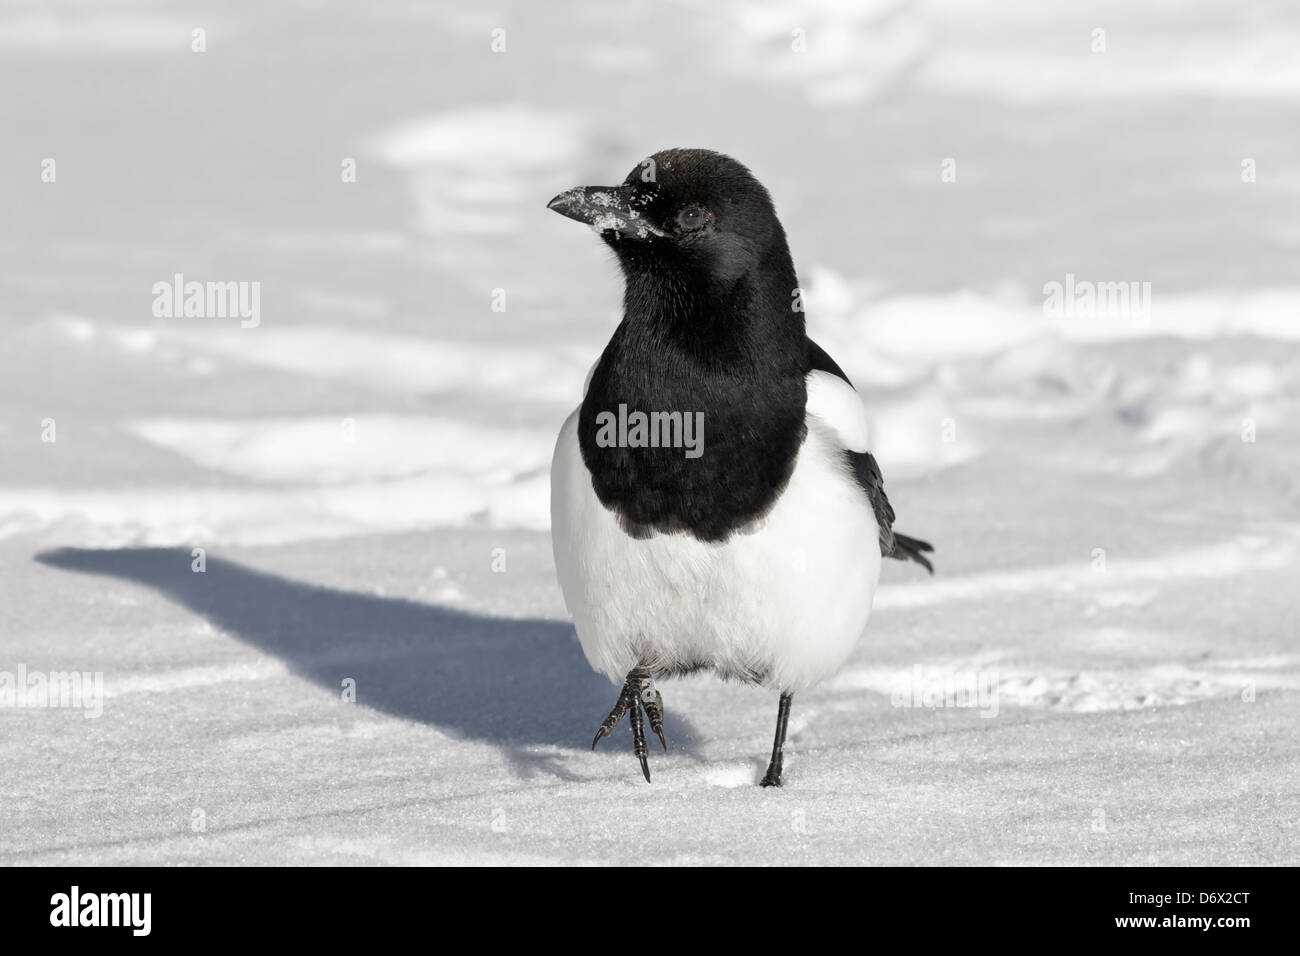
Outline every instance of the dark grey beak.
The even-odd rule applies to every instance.
[[[650,235],[665,236],[664,232],[647,219],[643,211],[638,208],[638,198],[632,186],[625,185],[613,187],[576,187],[563,192],[548,203],[549,208],[568,218],[587,224],[600,233],[612,232],[624,236],[643,239]]]

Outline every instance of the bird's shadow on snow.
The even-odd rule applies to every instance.
[[[104,550],[64,548],[38,554],[35,560],[54,568],[113,577],[151,587],[251,646],[284,660],[294,673],[312,680],[339,701],[346,678],[355,680],[356,702],[394,716],[423,722],[460,739],[479,741],[498,747],[523,777],[540,772],[571,780],[586,779],[572,770],[571,749],[585,750],[596,728],[618,698],[618,688],[589,669],[570,624],[552,620],[497,618],[401,599],[367,595],[303,583],[208,555],[205,573],[193,572],[189,550],[157,548]],[[625,718],[621,727],[601,745],[605,760],[616,752],[639,780]],[[690,754],[693,735],[687,723],[668,714],[666,732],[675,751]]]

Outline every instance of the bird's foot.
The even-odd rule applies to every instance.
[[[782,786],[782,770],[780,766],[776,764],[770,764],[764,776],[760,782],[760,786],[765,787],[778,787]]]
[[[667,750],[663,726],[663,705],[662,698],[648,671],[642,668],[634,668],[628,675],[618,700],[611,712],[600,725],[592,744],[593,751],[601,739],[609,735],[625,714],[629,714],[629,721],[633,735],[633,749],[640,763],[646,781],[650,783],[651,777],[648,765],[648,750],[644,733],[643,713],[648,718],[653,732],[658,736],[665,751]]]

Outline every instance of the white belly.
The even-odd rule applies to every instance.
[[[559,581],[585,655],[593,668],[620,684],[631,669],[641,664],[654,671],[706,665],[725,675],[752,677],[788,693],[799,691],[832,674],[852,652],[867,622],[881,566],[877,523],[868,499],[847,468],[834,435],[813,417],[788,486],[765,518],[749,533],[737,533],[722,544],[704,543],[686,534],[659,534],[640,540],[629,537],[596,496],[578,444],[576,410],[561,429],[552,465],[552,539]]]

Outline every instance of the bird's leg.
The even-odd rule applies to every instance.
[[[638,666],[629,672],[615,707],[600,725],[592,744],[593,751],[602,738],[609,735],[625,714],[629,714],[629,719],[634,741],[634,752],[640,763],[647,783],[651,779],[648,764],[648,749],[646,745],[643,716],[642,711],[649,718],[651,729],[659,738],[666,752],[666,743],[663,727],[663,707],[662,698],[655,686],[648,669]]]
[[[762,787],[777,786],[782,786],[783,747],[785,740],[789,718],[792,699],[792,694],[782,693],[779,700],[778,715],[771,760],[765,775],[760,783]]]

